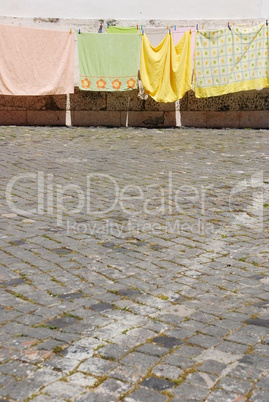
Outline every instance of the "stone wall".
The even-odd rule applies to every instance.
[[[264,89],[260,91],[246,91],[233,94],[224,95],[220,97],[213,97],[201,99],[196,98],[193,91],[190,91],[181,102],[181,122],[183,126],[219,128],[269,128],[269,89]]]
[[[180,101],[180,106],[174,103],[170,104],[160,104],[149,98],[145,100],[139,100],[137,91],[122,93],[105,93],[80,91],[76,85],[75,92],[70,97],[60,96],[25,97],[21,96],[0,96],[0,125],[62,125],[85,126],[123,126],[158,127],[173,127],[184,126],[188,127],[241,128],[269,128],[269,89],[258,91],[251,91],[211,98],[196,99],[192,90]],[[1,17],[0,22],[2,23],[26,26],[33,26],[42,28],[63,30],[72,28],[75,32],[79,28],[85,32],[97,32],[101,21],[48,19],[23,19],[7,17]],[[145,26],[171,26],[175,25],[182,26],[195,26],[197,21],[138,21]],[[198,21],[208,27],[224,26],[225,21]],[[111,24],[124,25],[132,25],[133,21],[110,21]],[[75,58],[75,83],[78,83],[78,61],[76,53]],[[258,24],[260,20],[252,21],[238,21],[238,23]]]
[[[67,108],[67,101],[66,96],[23,97],[19,96],[0,96],[0,125],[62,125],[85,126],[112,126],[169,127],[184,126],[188,127],[241,128],[269,128],[269,88],[261,91],[251,91],[225,95],[220,97],[200,99],[196,99],[192,90],[180,101],[180,111],[175,103],[167,104],[160,104],[149,98],[145,100],[139,100],[137,91],[125,93],[105,93],[80,91],[76,86],[74,94],[70,95],[70,112]]]

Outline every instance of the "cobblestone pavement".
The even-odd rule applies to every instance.
[[[112,402],[122,400],[127,402],[204,401],[213,402],[268,401],[269,387],[269,224],[269,161],[268,130],[174,130],[1,127],[0,132],[0,193],[0,272],[1,296],[0,400],[45,402],[62,401]]]

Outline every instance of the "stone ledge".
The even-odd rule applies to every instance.
[[[27,125],[33,126],[37,125],[38,126],[44,126],[48,125],[55,126],[64,126],[66,123],[66,112],[64,111],[57,111],[48,110],[44,111],[28,111],[26,112],[27,116]]]
[[[117,127],[121,126],[121,112],[115,111],[114,112],[108,111],[71,111],[71,122],[73,126],[100,126],[113,127]]]
[[[175,127],[177,126],[176,117],[176,113],[175,111],[171,112],[169,111],[164,113],[164,127]]]
[[[128,114],[128,126],[133,127],[163,127],[165,122],[164,113],[165,112],[157,111],[130,111]],[[125,126],[126,122],[127,112],[121,112],[121,126]]]
[[[207,127],[206,122],[206,113],[205,111],[195,112],[186,111],[182,111],[181,114],[181,125],[187,127],[194,127],[205,128]]]
[[[7,110],[5,111],[0,111],[0,125],[26,125],[27,123],[27,113],[26,111],[14,110],[16,111]]]
[[[206,114],[206,127],[211,128],[237,128],[240,126],[239,121],[239,112],[237,111],[217,112],[213,111],[207,111]]]
[[[269,127],[269,111],[240,111],[239,114],[239,127],[242,128],[253,128],[264,129],[262,128],[268,129]]]
[[[209,128],[265,128],[269,128],[269,111],[226,111],[221,112],[211,111],[187,111],[189,112],[181,111],[181,125],[186,127]]]

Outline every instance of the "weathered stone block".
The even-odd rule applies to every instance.
[[[16,110],[12,111],[10,110],[6,110],[4,111],[0,111],[0,125],[26,125],[27,122],[26,117],[27,112],[25,111],[20,111]]]
[[[176,115],[176,111],[174,110],[175,111],[165,112],[164,115],[164,126],[167,127],[175,127],[177,126]]]
[[[240,115],[238,111],[230,112],[220,112],[208,111],[206,112],[207,114],[206,119],[207,127],[212,128],[237,128],[240,126],[239,121],[239,115]]]
[[[121,124],[121,113],[116,111],[112,112],[113,111],[71,111],[71,116],[72,126],[98,126],[119,127]]]
[[[131,126],[138,127],[163,127],[164,125],[164,112],[157,111],[153,111],[149,112],[144,111],[138,112],[140,111],[132,111],[128,113],[128,124],[131,128]],[[121,125],[125,127],[126,123],[127,112],[121,112]]]
[[[255,111],[262,110],[268,110],[269,108],[269,88],[258,91],[259,90],[247,91],[241,92],[237,94],[238,98],[238,110],[257,110]]]
[[[107,93],[107,110],[124,111],[140,111],[144,110],[144,101],[139,98],[138,97],[138,93],[137,89],[132,91],[126,92],[113,92]]]
[[[237,110],[239,109],[238,102],[238,94],[229,94],[217,97],[200,98],[196,98],[193,90],[188,93],[188,110],[191,111],[222,111]]]
[[[201,111],[201,112],[186,111],[182,111],[181,114],[181,125],[187,127],[199,127],[203,128],[206,127],[206,112]]]
[[[242,128],[269,128],[269,112],[267,111],[240,111],[240,123],[239,127]]]
[[[107,94],[103,92],[101,92],[81,91],[77,86],[75,89],[75,93],[70,95],[70,110],[75,111],[82,111],[86,110],[93,111],[102,110],[106,110],[106,100]]]
[[[188,109],[188,99],[189,93],[190,92],[186,93],[184,97],[179,101],[180,103],[180,110],[183,111],[187,111]]]
[[[65,125],[66,117],[66,112],[64,111],[54,111],[50,110],[42,111],[33,111],[29,110],[25,113],[27,113],[27,125],[33,126],[37,125],[38,126],[47,125],[51,125],[55,126],[60,125]]]
[[[7,96],[1,95],[0,98],[0,110],[11,110],[16,111],[23,110],[27,110],[28,106],[28,97],[24,96]]]
[[[175,104],[174,102],[170,103],[159,103],[149,96],[147,100],[145,102],[145,110],[147,110],[152,111],[150,110],[157,111],[174,111],[175,109]]]
[[[48,96],[30,96],[26,97],[28,102],[28,106],[27,109],[32,111],[41,110],[43,111],[48,110],[56,111],[61,110],[66,110],[66,95],[57,95],[53,96],[52,95]]]

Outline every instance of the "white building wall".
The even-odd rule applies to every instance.
[[[238,19],[269,18],[269,0],[137,0],[133,1],[127,0],[52,0],[0,0],[0,16],[42,18],[61,18],[84,19],[116,19],[135,20],[162,19],[166,20],[173,19],[181,20],[185,19],[189,20],[200,19],[226,19],[231,20]]]

